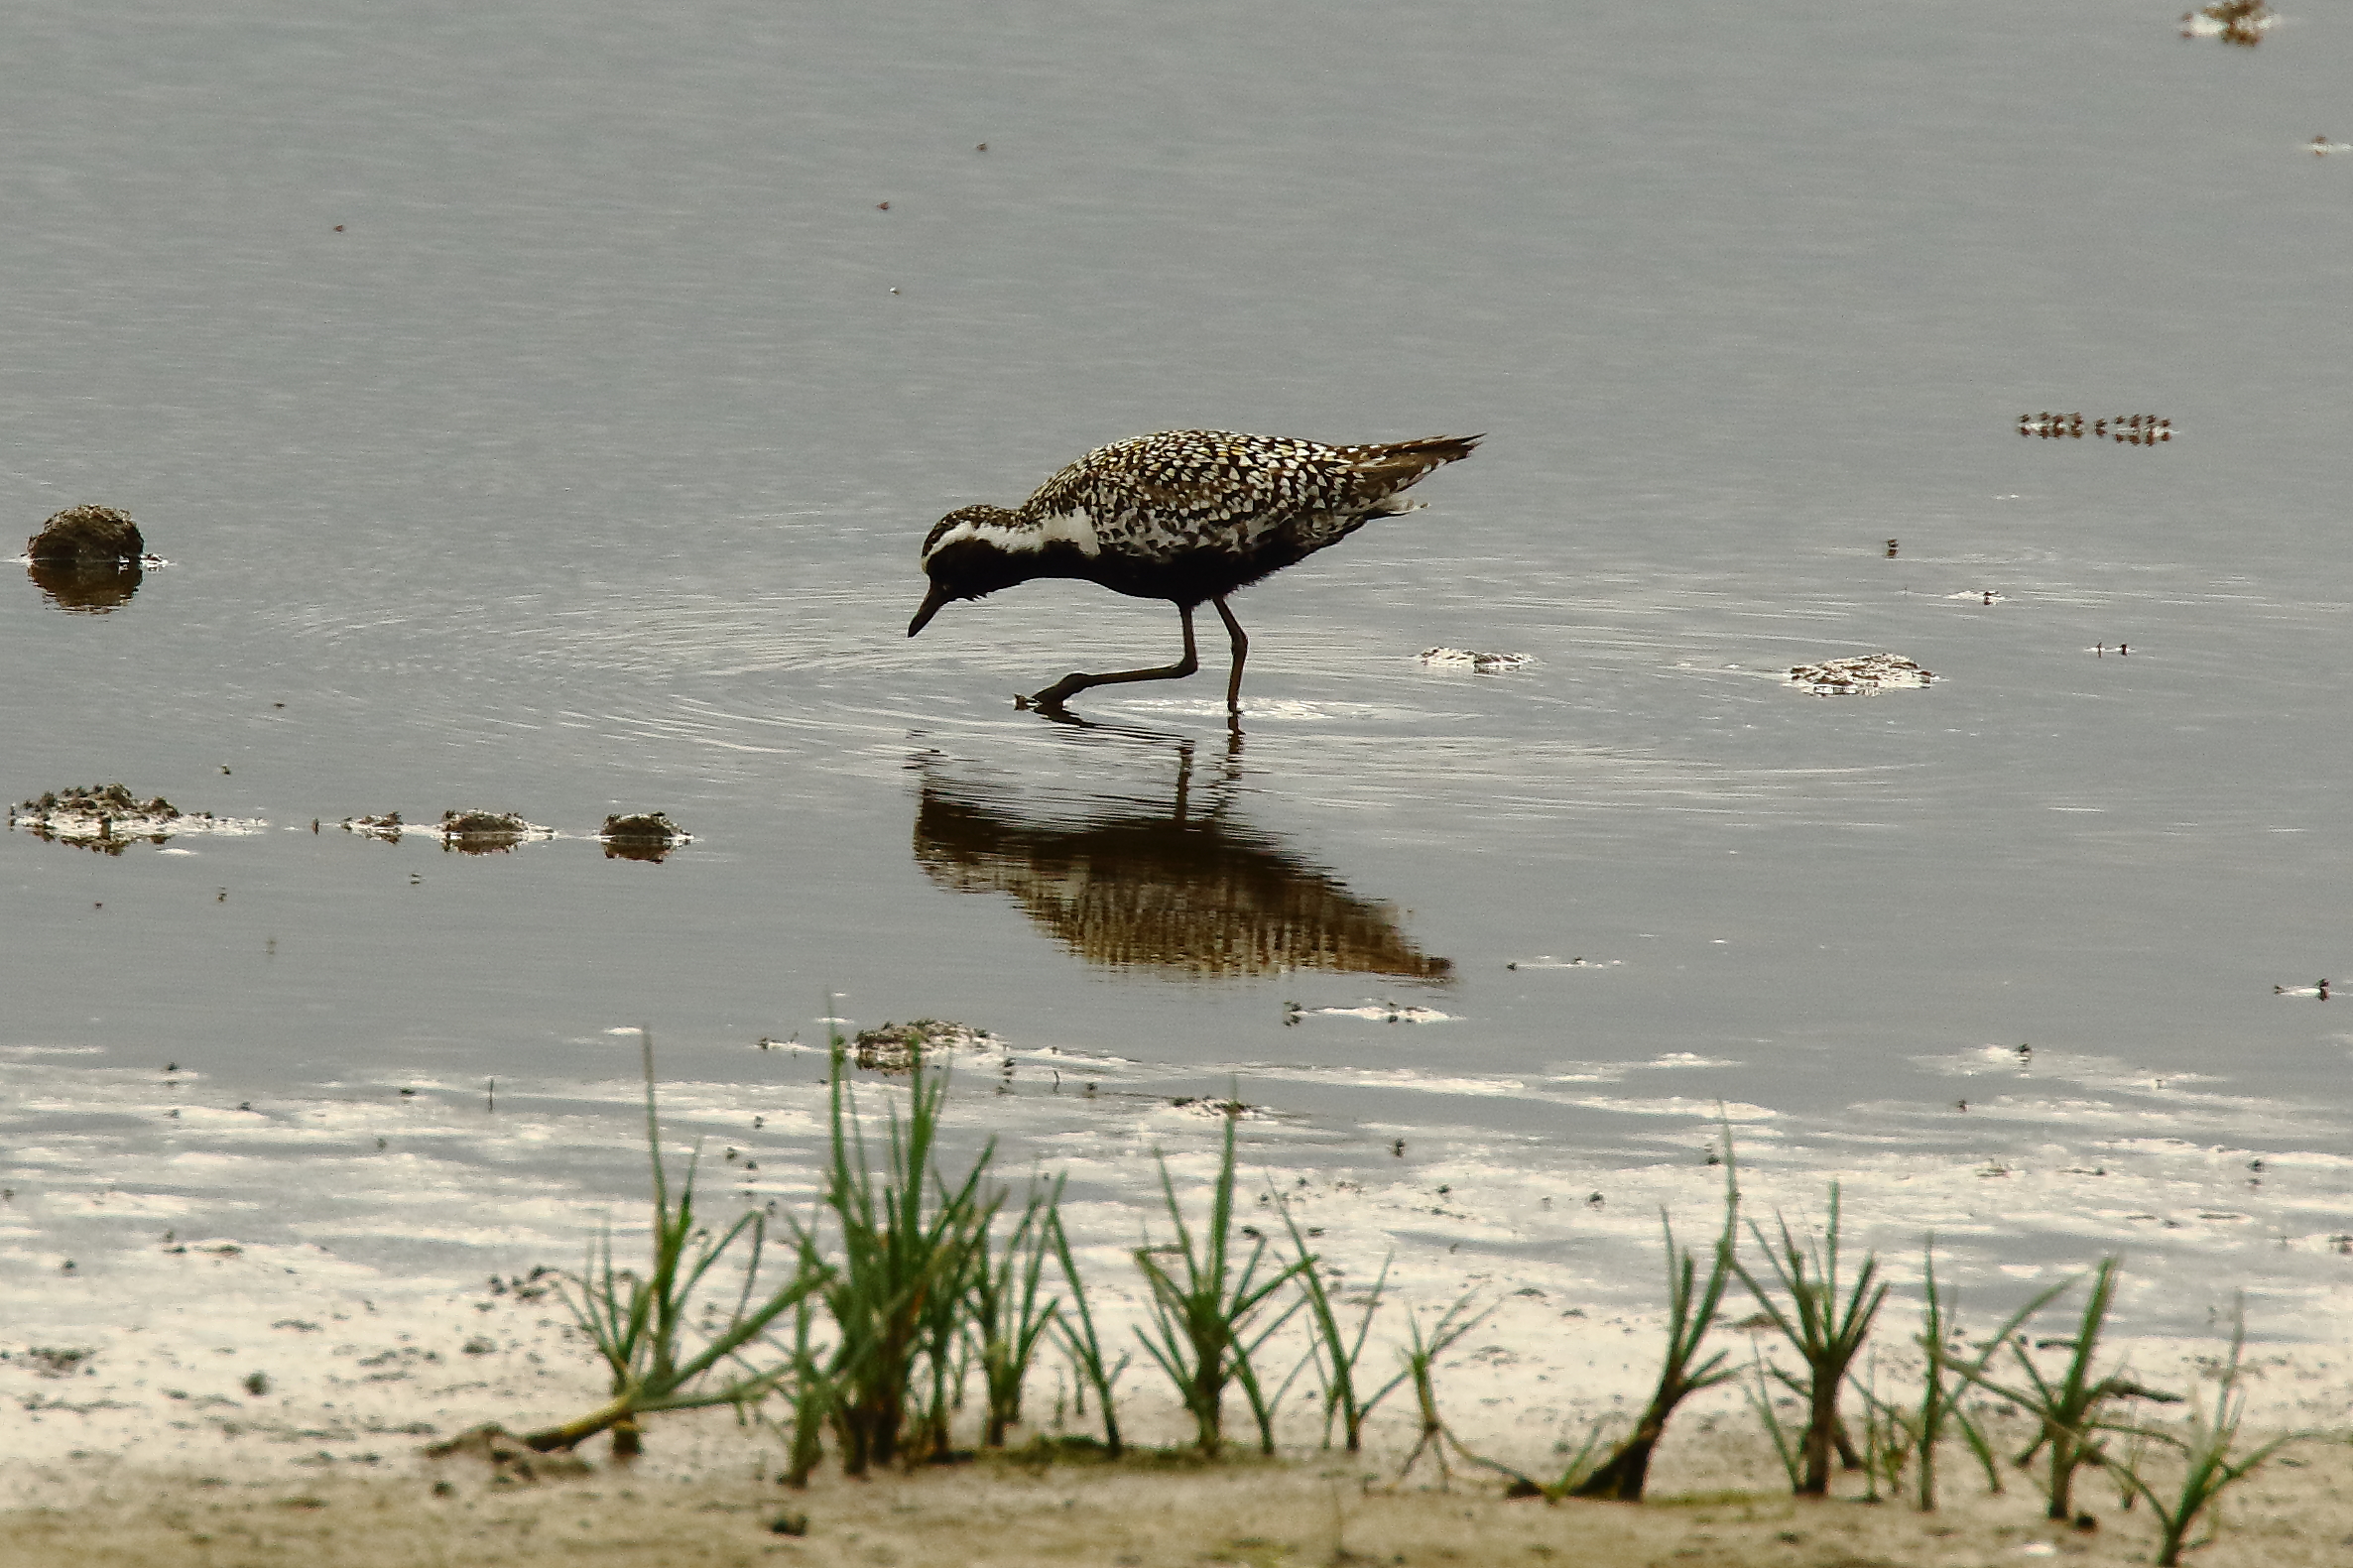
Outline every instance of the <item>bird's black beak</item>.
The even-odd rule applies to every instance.
[[[939,585],[933,583],[908,628],[908,636],[911,638],[919,634],[943,605],[953,597]]]

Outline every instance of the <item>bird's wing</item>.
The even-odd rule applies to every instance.
[[[1171,431],[1124,441],[1094,451],[1049,480],[1024,510],[1038,516],[1085,509],[1105,549],[1164,559],[1194,548],[1228,549],[1244,554],[1300,520],[1340,508],[1357,509],[1395,485],[1371,480],[1343,450],[1310,441],[1210,431]]]

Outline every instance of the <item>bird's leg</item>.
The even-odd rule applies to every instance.
[[[1022,705],[1052,713],[1059,710],[1067,698],[1097,685],[1186,677],[1198,671],[1198,661],[1191,606],[1179,606],[1183,635],[1183,655],[1177,663],[1165,666],[1097,674],[1071,672],[1047,688],[1017,701]]]
[[[1232,661],[1228,691],[1228,715],[1239,716],[1238,696],[1249,646],[1248,638],[1228,608],[1223,598],[1212,600],[1229,633],[1232,651]]]

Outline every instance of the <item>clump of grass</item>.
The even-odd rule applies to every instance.
[[[1297,1263],[1260,1276],[1268,1243],[1261,1237],[1237,1271],[1232,1243],[1236,1121],[1228,1114],[1206,1232],[1198,1245],[1175,1193],[1164,1155],[1160,1167],[1165,1202],[1177,1239],[1175,1244],[1139,1247],[1133,1255],[1149,1285],[1153,1332],[1137,1329],[1146,1350],[1172,1381],[1194,1423],[1200,1453],[1214,1458],[1223,1448],[1223,1396],[1228,1384],[1241,1381],[1258,1417],[1263,1451],[1272,1452],[1272,1408],[1263,1397],[1251,1356],[1298,1308],[1296,1303],[1254,1334],[1249,1332],[1272,1296],[1300,1271]],[[1181,1278],[1165,1261],[1181,1260]]]
[[[759,1368],[744,1358],[745,1349],[761,1339],[772,1322],[829,1283],[829,1271],[810,1265],[805,1250],[790,1278],[760,1294],[766,1217],[758,1211],[747,1213],[715,1239],[697,1221],[692,1201],[696,1160],[690,1156],[674,1201],[662,1152],[651,1030],[641,1030],[648,1146],[653,1191],[652,1257],[646,1274],[616,1267],[609,1226],[600,1236],[582,1272],[559,1284],[563,1300],[611,1372],[613,1398],[575,1421],[528,1435],[522,1441],[539,1452],[567,1449],[601,1431],[612,1430],[616,1457],[628,1457],[640,1450],[639,1417],[659,1411],[731,1404],[741,1409],[759,1402],[792,1373],[789,1365]],[[746,1242],[743,1281],[725,1321],[698,1330],[703,1344],[690,1352],[686,1343],[689,1303],[709,1272],[738,1241]],[[736,1373],[713,1387],[697,1387],[724,1363]]]
[[[2102,1377],[2092,1376],[2099,1339],[2112,1303],[2122,1260],[2112,1255],[2095,1266],[2091,1288],[2074,1337],[2062,1342],[2070,1352],[2066,1367],[2055,1380],[2045,1376],[2020,1339],[2010,1337],[2020,1322],[2078,1281],[2069,1280],[2043,1295],[2010,1321],[1995,1342],[2006,1345],[2027,1382],[2016,1386],[2000,1385],[1985,1373],[1983,1356],[1972,1368],[1945,1359],[1966,1380],[2038,1418],[2039,1436],[2014,1461],[2024,1469],[2047,1446],[2046,1515],[2055,1521],[2072,1519],[2072,1479],[2082,1466],[2108,1463],[2099,1435],[2103,1406],[2120,1397],[2178,1403],[2180,1396],[2145,1387],[2121,1372]]]
[[[2122,1487],[2148,1502],[2161,1526],[2161,1539],[2156,1568],[2175,1568],[2182,1553],[2211,1543],[2220,1534],[2218,1521],[2196,1542],[2187,1538],[2197,1519],[2217,1503],[2223,1491],[2247,1477],[2282,1448],[2304,1434],[2291,1433],[2276,1438],[2239,1457],[2232,1457],[2245,1411],[2245,1395],[2239,1388],[2245,1331],[2243,1293],[2236,1303],[2229,1351],[2220,1372],[2211,1415],[2193,1396],[2180,1433],[2160,1429],[2135,1429],[2134,1435],[2166,1445],[2179,1454],[2185,1466],[2177,1490],[2165,1495],[2144,1478],[2138,1454],[2108,1464]]]
[[[1833,1447],[1844,1442],[1838,1406],[1840,1389],[1885,1298],[1889,1284],[1878,1279],[1877,1255],[1867,1254],[1852,1287],[1842,1297],[1839,1280],[1840,1194],[1837,1182],[1830,1185],[1827,1218],[1822,1239],[1800,1245],[1785,1221],[1776,1216],[1781,1240],[1777,1251],[1752,1221],[1750,1230],[1767,1256],[1786,1305],[1734,1257],[1731,1266],[1807,1367],[1804,1379],[1774,1369],[1773,1377],[1808,1401],[1808,1417],[1796,1451],[1796,1464],[1771,1411],[1770,1395],[1758,1395],[1769,1431],[1794,1471],[1793,1489],[1798,1496],[1826,1496]]]
[[[1951,1347],[1959,1342],[1957,1292],[1939,1287],[1934,1267],[1932,1235],[1923,1254],[1923,1300],[1921,1330],[1915,1340],[1925,1356],[1920,1401],[1909,1413],[1884,1404],[1881,1408],[1898,1426],[1910,1453],[1918,1458],[1916,1505],[1920,1511],[1933,1511],[1936,1506],[1937,1451],[1948,1424],[1957,1428],[1985,1471],[1991,1492],[2003,1491],[2001,1475],[1989,1442],[1960,1401],[1961,1388],[1981,1381],[1986,1367],[2025,1322],[2070,1286],[2066,1280],[2039,1294],[1995,1330],[1974,1359],[1964,1362],[1953,1357]],[[1958,1376],[1960,1384],[1948,1382],[1947,1373]]]
[[[1738,1373],[1723,1368],[1727,1353],[1720,1351],[1700,1362],[1695,1357],[1716,1319],[1721,1298],[1736,1270],[1735,1251],[1739,1193],[1727,1135],[1725,1217],[1706,1283],[1699,1284],[1693,1253],[1677,1247],[1668,1215],[1662,1210],[1670,1310],[1669,1335],[1662,1371],[1651,1399],[1633,1430],[1597,1468],[1579,1476],[1586,1454],[1574,1455],[1568,1468],[1547,1495],[1638,1502],[1643,1496],[1651,1457],[1675,1407],[1691,1394],[1734,1379]],[[1599,1438],[1598,1428],[1586,1444],[1588,1454]]]
[[[992,1250],[991,1237],[999,1204],[990,1205],[982,1225],[967,1293],[971,1334],[977,1348],[987,1398],[984,1444],[1002,1448],[1008,1429],[1020,1420],[1024,1385],[1038,1345],[1058,1316],[1058,1298],[1040,1303],[1043,1270],[1053,1240],[1049,1221],[1057,1207],[1063,1183],[1058,1178],[1050,1189],[1034,1192],[1001,1249]]]
[[[831,1158],[821,1200],[841,1232],[841,1262],[828,1269],[820,1288],[839,1337],[826,1375],[834,1391],[831,1416],[845,1473],[853,1475],[900,1458],[919,1358],[929,1356],[932,1396],[915,1420],[919,1436],[936,1448],[943,1442],[949,1365],[973,1258],[986,1232],[979,1188],[995,1148],[986,1145],[963,1179],[951,1187],[931,1159],[946,1089],[946,1073],[927,1069],[919,1055],[911,1062],[908,1116],[890,1113],[888,1146],[880,1181],[855,1113],[844,1053],[837,1044],[832,1056],[829,1089]],[[813,1238],[804,1233],[805,1250],[813,1250]]]

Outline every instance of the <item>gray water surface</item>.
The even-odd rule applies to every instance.
[[[2312,157],[2353,76],[2353,20],[2296,10],[2254,51],[2177,38],[2169,6],[2090,4],[967,7],[18,7],[0,55],[0,501],[22,530],[78,501],[129,510],[165,562],[104,613],[64,608],[28,578],[0,596],[7,795],[107,781],[269,829],[97,852],[0,835],[12,1253],[41,1261],[118,1234],[74,1197],[148,1179],[260,1235],[369,1195],[345,1248],[405,1259],[424,1177],[360,1157],[423,1099],[453,1128],[498,1078],[506,1116],[612,1121],[545,1161],[494,1131],[440,1138],[439,1203],[528,1178],[601,1204],[632,1192],[626,1025],[650,1022],[708,1132],[815,1073],[821,1020],[963,1019],[1029,1055],[966,1125],[1121,1152],[1097,1190],[1149,1192],[1147,1108],[1233,1084],[1283,1119],[1263,1157],[1435,1183],[1450,1158],[1490,1160],[1506,1215],[1608,1171],[1686,1170],[1698,1202],[1719,1100],[1801,1197],[1827,1172],[2132,1167],[2217,1223],[2140,1245],[2184,1311],[2238,1282],[2339,1294],[2331,1234],[2353,1229],[2346,1028],[2301,987],[2346,971],[2348,577],[2342,545],[2353,157]],[[929,523],[965,502],[1010,503],[1091,445],[1191,423],[1355,441],[1485,430],[1486,444],[1420,487],[1430,511],[1376,527],[1235,601],[1254,642],[1241,739],[1228,741],[1219,675],[1092,693],[1058,726],[1009,702],[1059,673],[1170,658],[1176,617],[1076,583],[1027,585],[904,635]],[[1988,1257],[2092,1257],[2143,1207],[2051,1187],[2004,1234],[2000,1199],[1977,1212]],[[565,836],[481,858],[340,832],[345,816],[511,809]],[[1936,672],[1927,689],[1829,699],[1790,684],[1792,664],[1885,649]],[[587,835],[609,811],[660,808],[696,836],[659,866],[607,859]],[[2170,420],[2165,445],[2020,435],[2019,416],[2054,410]],[[485,1267],[568,1260],[575,1230],[478,1233]],[[1431,670],[1415,657],[1438,644],[1534,656],[1506,675]],[[1119,1090],[1031,1125],[1063,1060]],[[260,1161],[211,1186],[204,1141]],[[1926,1217],[1889,1199],[1889,1246]],[[2242,1266],[2231,1235],[2285,1249]]]

